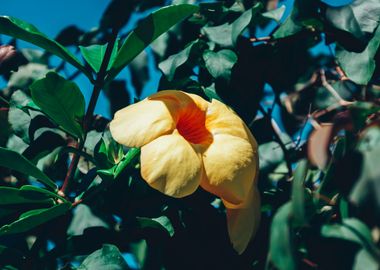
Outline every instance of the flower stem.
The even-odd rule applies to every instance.
[[[79,142],[76,147],[80,152],[83,149],[87,135],[87,133],[91,126],[94,112],[100,92],[104,85],[104,80],[106,76],[107,72],[107,68],[109,64],[111,56],[117,37],[118,32],[117,29],[113,29],[110,39],[108,43],[104,57],[102,61],[101,66],[99,71],[96,75],[96,79],[94,83],[93,89],[88,108],[84,117],[83,123],[84,137]],[[80,156],[75,152],[71,161],[63,184],[60,190],[60,194],[64,196],[67,189],[73,177],[79,162]]]

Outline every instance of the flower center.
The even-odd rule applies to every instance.
[[[212,135],[206,128],[205,123],[206,117],[205,112],[196,107],[185,111],[181,113],[177,123],[176,127],[179,133],[189,142],[195,144],[211,144],[213,140]]]

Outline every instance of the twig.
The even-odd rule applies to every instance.
[[[104,84],[104,80],[111,55],[117,36],[117,30],[113,29],[110,41],[107,46],[105,54],[99,71],[96,75],[96,79],[94,85],[90,101],[83,121],[84,137],[85,138],[81,139],[76,148],[80,151],[83,149],[87,135],[87,133],[91,125],[94,111],[101,90]],[[79,162],[80,156],[76,152],[74,154],[67,173],[63,184],[60,190],[60,195],[64,196],[68,186],[70,183]]]
[[[330,92],[337,100],[341,106],[346,106],[351,104],[354,102],[351,102],[344,100],[332,86],[333,85],[329,84],[326,78],[325,72],[324,69],[321,69],[320,72],[322,85],[326,88],[326,90]]]

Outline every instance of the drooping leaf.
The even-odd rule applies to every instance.
[[[304,184],[308,169],[308,162],[305,158],[299,162],[295,171],[293,180],[292,189],[292,211],[295,225],[306,225],[307,221],[305,213],[305,189]]]
[[[105,53],[106,52],[107,44],[103,44],[105,45],[92,45],[87,47],[79,46],[81,52],[84,58],[87,62],[92,68],[95,72],[99,72]],[[118,50],[118,44],[119,40],[117,39],[114,45],[110,58],[108,65],[107,70],[111,67],[116,57]]]
[[[118,248],[116,246],[108,244],[104,244],[102,248],[97,250],[89,255],[82,263],[77,269],[80,270],[103,269],[118,270],[126,270],[130,269],[124,259]]]
[[[192,14],[198,10],[197,6],[186,4],[179,5],[167,6],[156,11],[140,22],[137,28],[130,33],[119,51],[106,79],[107,82],[111,80],[127,65],[152,42],[159,36],[170,29],[173,26]]]
[[[57,42],[49,38],[38,30],[36,27],[26,22],[16,18],[5,16],[0,16],[0,33],[11,36],[15,38],[23,40],[31,43],[42,48],[51,53],[59,57],[68,62],[77,68],[85,74],[88,78],[92,78],[91,73],[76,59],[74,55],[67,50],[67,49]]]
[[[44,173],[39,169],[32,163],[24,157],[18,153],[8,149],[0,147],[0,166],[6,167],[11,169],[25,174],[34,177],[39,181],[54,191],[57,189],[57,185]]]
[[[341,67],[349,79],[350,78],[354,82],[361,85],[366,85],[371,79],[376,67],[376,63],[374,59],[377,52],[379,48],[380,42],[380,27],[378,27],[374,35],[364,50],[364,51],[357,53],[348,51],[343,48],[339,46],[336,49],[336,58]]]
[[[270,258],[275,267],[281,270],[291,270],[295,269],[296,265],[294,252],[293,241],[291,233],[290,220],[290,216],[292,209],[292,205],[290,201],[279,208],[276,213],[273,219],[270,230],[270,246],[269,248]]]
[[[83,138],[83,130],[81,124],[85,109],[85,103],[84,98],[80,90],[76,84],[70,81],[68,81],[54,72],[49,72],[46,77],[35,82],[30,87],[33,101],[51,118],[64,129],[71,134],[79,138]]]
[[[207,50],[203,53],[203,57],[207,69],[214,78],[222,78],[228,81],[230,79],[232,67],[233,67],[237,60],[237,55],[231,50],[224,49],[217,52],[209,51],[211,50]]]
[[[39,209],[31,210],[22,214],[19,219],[15,221],[10,224],[5,225],[0,228],[0,235],[5,235],[25,232],[35,227],[47,222],[68,212],[71,207],[71,203],[63,203],[54,206],[50,208]]]
[[[172,224],[169,218],[165,216],[161,216],[157,218],[154,218],[137,217],[138,226],[142,229],[147,228],[151,228],[158,229],[166,233],[170,236],[173,236],[175,232]]]

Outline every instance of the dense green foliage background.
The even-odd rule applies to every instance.
[[[93,30],[83,30],[73,26],[65,27],[55,39],[46,36],[28,22],[5,16],[0,17],[0,33],[12,37],[10,44],[0,46],[0,73],[8,85],[0,93],[0,268],[8,269],[377,269],[380,262],[379,200],[380,170],[378,155],[380,148],[379,106],[380,86],[380,2],[376,0],[355,0],[344,6],[336,7],[318,0],[295,0],[294,5],[285,7],[275,0],[248,0],[203,2],[187,1],[134,1],[112,0]],[[144,48],[151,46],[157,66],[162,74],[157,90],[176,89],[198,94],[207,99],[218,99],[230,106],[244,119],[259,143],[260,165],[259,185],[262,201],[262,221],[257,235],[240,257],[229,243],[223,206],[219,200],[201,189],[184,199],[169,198],[150,188],[141,178],[139,170],[139,149],[125,149],[111,138],[107,125],[110,120],[93,113],[100,91],[104,91],[110,102],[111,114],[130,103],[125,80],[116,76],[128,65],[136,95],[140,100],[143,87],[150,80]],[[81,91],[74,81],[83,73],[94,87],[88,107]],[[139,23],[131,33],[124,28],[134,12],[143,12],[152,8],[158,9]],[[25,49],[17,47],[19,39],[33,44],[41,49]],[[327,49],[328,54],[315,54],[316,46]],[[286,9],[292,10],[287,18],[282,18]],[[68,73],[66,67],[75,66],[74,73]],[[55,57],[61,59],[56,66],[51,59]]]

